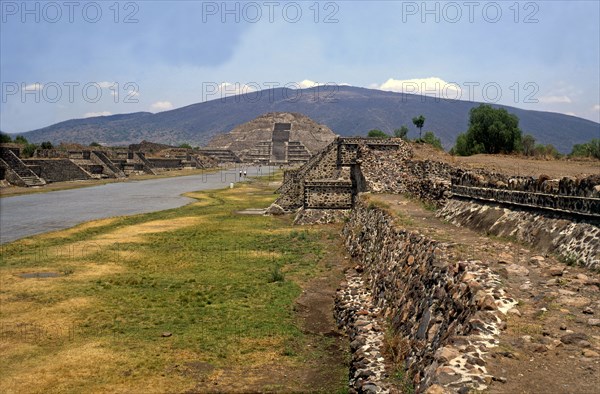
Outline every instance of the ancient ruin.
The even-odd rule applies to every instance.
[[[339,325],[349,336],[352,355],[349,379],[351,393],[394,392],[389,380],[384,352],[395,354],[402,360],[416,392],[439,393],[467,392],[486,389],[493,380],[506,382],[506,378],[491,375],[486,368],[490,352],[500,343],[498,337],[506,328],[507,313],[518,314],[517,300],[506,293],[501,275],[524,277],[534,267],[544,276],[544,267],[550,267],[543,256],[552,253],[567,262],[592,270],[600,269],[600,174],[579,178],[522,177],[464,168],[439,161],[413,159],[412,147],[401,139],[337,138],[332,143],[300,168],[287,170],[277,199],[267,211],[272,214],[296,212],[296,224],[325,223],[343,219],[345,223],[343,233],[347,249],[358,265],[347,271],[336,297],[335,316]],[[377,196],[406,196],[439,208],[435,214],[451,225],[474,229],[478,232],[513,239],[531,246],[538,255],[528,258],[529,268],[500,259],[501,271],[493,270],[489,261],[457,259],[453,244],[399,224],[396,216],[384,205],[370,200]],[[564,343],[562,338],[535,347],[544,352]],[[563,276],[563,269],[548,268],[554,276]],[[595,285],[583,274],[582,285]],[[528,281],[518,289],[530,289]],[[575,294],[571,289],[559,294]],[[594,325],[597,320],[591,319],[588,325]]]
[[[126,148],[88,147],[81,146],[52,149],[37,149],[32,158],[23,158],[21,152],[22,146],[18,144],[3,144],[0,148],[0,180],[6,180],[12,185],[25,187],[42,186],[51,182],[71,181],[110,178],[125,178],[132,174],[148,174],[155,175],[161,171],[177,169],[209,168],[217,165],[217,161],[198,152],[190,149],[173,147],[166,145],[155,144],[144,141],[140,144],[132,145]]]
[[[219,160],[236,161],[274,165],[295,165],[304,163],[334,140],[335,134],[326,126],[318,124],[304,115],[297,113],[267,113],[251,121],[236,127],[231,132],[214,137],[202,152]]]

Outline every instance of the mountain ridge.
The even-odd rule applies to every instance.
[[[97,142],[113,145],[126,145],[144,140],[175,145],[186,142],[195,145],[204,145],[217,134],[229,132],[235,127],[268,112],[299,112],[330,128],[341,136],[366,135],[369,129],[380,129],[388,133],[403,125],[409,126],[411,136],[417,135],[411,119],[422,113],[426,118],[424,131],[433,130],[447,149],[452,146],[458,134],[467,130],[469,110],[481,104],[477,102],[445,99],[349,86],[324,87],[324,86],[302,89],[277,88],[216,99],[158,113],[140,112],[79,119],[72,119],[20,134],[33,142],[51,141],[57,143],[62,141],[86,144]],[[551,112],[528,110],[507,106],[491,104],[495,107],[504,108],[518,116],[523,134],[532,134],[538,143],[552,144],[563,153],[569,152],[573,144],[587,142],[593,138],[600,138],[600,123],[568,115]]]

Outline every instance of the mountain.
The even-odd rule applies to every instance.
[[[343,136],[366,135],[370,129],[380,129],[389,133],[405,124],[411,131],[408,136],[416,136],[416,130],[411,121],[412,117],[422,114],[426,117],[424,132],[430,130],[440,137],[444,146],[448,148],[454,144],[457,134],[466,131],[470,109],[481,104],[476,102],[442,99],[347,86],[317,87],[299,90],[279,88],[217,99],[155,114],[144,112],[70,120],[22,134],[31,142],[50,141],[54,143],[64,141],[88,144],[94,141],[114,145],[126,145],[144,140],[175,145],[182,143],[204,145],[215,135],[226,132],[267,112],[299,112],[330,128],[336,133]],[[556,113],[526,110],[505,106],[499,106],[518,116],[523,134],[532,134],[538,143],[552,144],[563,153],[569,152],[573,144],[587,142],[593,138],[600,138],[600,124],[577,117]]]

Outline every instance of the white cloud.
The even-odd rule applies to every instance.
[[[401,80],[391,78],[379,86],[378,89],[383,90],[411,94],[423,95],[453,99],[460,99],[462,92],[460,87],[457,83],[447,82],[438,77],[431,77],[427,78],[420,78]]]
[[[572,101],[568,96],[564,95],[559,96],[555,95],[548,95],[550,96],[546,96],[540,97],[539,101],[542,103],[549,104],[567,103],[571,103]]]
[[[308,88],[325,85],[322,83],[315,82],[311,80],[305,79],[305,80],[298,82],[294,83],[302,89]]]
[[[89,112],[84,114],[84,118],[94,117],[103,116],[107,116],[112,115],[112,113],[108,111],[104,111],[100,112]]]
[[[573,112],[565,112],[566,115],[574,116],[578,116]]]
[[[173,108],[173,104],[171,102],[167,101],[158,101],[151,105],[151,109],[154,110],[159,111],[163,111],[168,110]]]
[[[42,90],[44,85],[40,83],[34,83],[25,86],[24,90],[29,91],[37,91]]]
[[[591,110],[594,112],[600,112],[600,104],[597,104],[593,106]]]

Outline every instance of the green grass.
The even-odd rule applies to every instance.
[[[249,208],[264,207],[274,200],[272,190],[258,180],[231,190],[195,193],[199,203],[155,213],[123,217],[92,228],[35,237],[2,246],[0,281],[4,307],[0,309],[0,316],[5,328],[24,323],[36,324],[43,329],[59,323],[65,334],[59,340],[35,342],[31,348],[21,335],[9,330],[8,338],[14,342],[10,350],[1,358],[0,367],[8,378],[25,379],[31,388],[55,387],[52,379],[59,379],[65,391],[116,388],[123,384],[123,371],[133,371],[127,379],[127,388],[166,387],[181,391],[195,386],[183,375],[165,382],[164,371],[187,361],[199,360],[223,368],[255,365],[278,353],[288,366],[300,365],[312,355],[306,346],[308,339],[296,322],[293,306],[294,300],[301,294],[301,285],[322,271],[318,265],[324,253],[322,238],[331,237],[330,228],[296,231],[291,226],[291,217],[240,215],[235,212]],[[83,359],[91,362],[78,366],[82,375],[69,380],[65,371],[73,368],[61,355],[65,351],[77,352],[90,343],[120,362],[107,366],[102,376],[84,377],[98,363],[93,355]],[[185,225],[165,232],[137,233],[148,222],[175,223],[183,218],[191,218]],[[49,373],[66,374],[63,382],[60,378],[27,381],[29,371],[41,371],[53,360]],[[57,279],[16,279],[16,275],[23,272],[51,271],[65,274]],[[126,235],[107,243],[113,232]],[[82,301],[68,308],[61,307],[78,300]],[[161,333],[170,332],[173,336],[162,338]],[[346,376],[342,365],[339,376]]]

